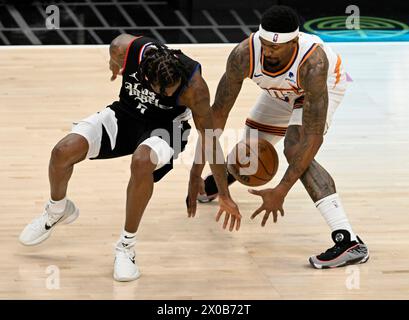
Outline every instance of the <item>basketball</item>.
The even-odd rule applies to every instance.
[[[274,147],[267,141],[263,139],[252,139],[250,140],[238,142],[227,157],[227,168],[237,181],[247,186],[260,186],[265,184],[273,178],[277,171],[279,162],[277,153]]]

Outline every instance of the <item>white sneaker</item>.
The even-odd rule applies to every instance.
[[[119,241],[116,246],[115,251],[114,272],[113,276],[116,281],[124,282],[136,280],[140,277],[140,272],[138,267],[135,261],[135,257],[134,244],[127,244]]]
[[[45,207],[44,211],[42,215],[36,218],[24,228],[20,235],[19,240],[23,245],[30,246],[36,245],[46,240],[50,236],[52,231],[57,224],[69,224],[75,221],[79,215],[79,210],[72,201],[67,199],[66,207],[62,213],[52,213],[49,209],[49,202]]]

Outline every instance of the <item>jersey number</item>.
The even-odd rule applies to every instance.
[[[144,114],[147,108],[146,106],[140,103],[139,103],[137,107],[137,109],[139,109],[142,115],[143,114]]]

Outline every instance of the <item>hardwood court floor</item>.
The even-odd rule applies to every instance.
[[[112,278],[114,244],[123,225],[126,188],[129,174],[129,157],[104,161],[87,161],[76,166],[69,190],[69,197],[74,200],[81,210],[80,218],[72,225],[57,228],[51,238],[37,247],[27,248],[19,244],[17,238],[24,225],[40,213],[48,196],[47,168],[50,151],[55,143],[70,131],[71,123],[100,110],[117,98],[120,81],[111,83],[108,67],[108,51],[107,47],[13,48],[0,48],[0,298],[45,299],[378,299],[409,299],[409,115],[408,110],[409,46],[405,44],[339,44],[334,46],[341,55],[353,80],[346,98],[337,113],[317,159],[332,173],[354,229],[370,247],[371,260],[362,266],[320,271],[308,266],[308,256],[321,252],[332,245],[326,224],[298,182],[285,201],[286,216],[274,225],[271,220],[265,228],[260,228],[260,219],[251,222],[249,216],[259,205],[260,199],[247,193],[247,187],[236,184],[231,189],[244,217],[241,232],[227,233],[214,220],[217,204],[199,205],[196,219],[187,219],[184,205],[190,162],[180,163],[156,188],[140,227],[137,259],[143,275],[133,283],[116,283]],[[204,76],[209,85],[212,97],[232,46],[186,46],[183,51],[202,62]],[[247,80],[226,127],[241,129],[247,113],[260,91],[254,84]],[[281,166],[271,185],[276,184],[286,168],[281,142],[278,146]],[[195,144],[191,142],[185,154],[189,159]]]

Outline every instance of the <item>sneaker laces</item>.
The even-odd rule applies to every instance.
[[[323,255],[328,253],[337,254],[338,254],[339,250],[340,252],[342,248],[341,244],[337,243],[334,246],[326,250],[325,253],[323,252],[319,255]]]
[[[337,255],[342,251],[349,247],[344,244],[340,243],[336,243],[334,246],[326,250],[325,253],[321,253],[320,255],[323,255],[329,253],[336,255]]]
[[[130,243],[128,244],[124,243],[121,241],[119,241],[116,245],[115,249],[116,253],[132,260],[133,260],[135,256],[134,249],[134,243]],[[126,244],[126,246],[123,245]]]
[[[47,203],[41,216],[38,217],[33,220],[31,224],[32,228],[36,230],[42,230],[45,226],[45,224],[51,226],[60,219],[63,213],[64,212],[58,213],[53,213],[49,212],[49,208],[50,204],[48,203]]]

